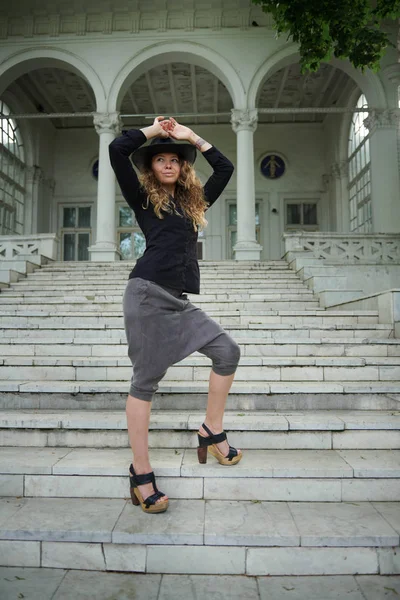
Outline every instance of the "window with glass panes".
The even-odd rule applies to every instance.
[[[123,205],[118,205],[118,220],[117,237],[122,260],[135,260],[141,257],[145,251],[146,245],[145,238],[136,221],[134,213],[129,206]]]
[[[228,254],[229,254],[228,258],[234,259],[234,247],[237,241],[237,207],[236,203],[228,202]],[[256,202],[255,207],[255,229],[256,239],[259,244],[260,242],[260,206],[259,202]]]
[[[349,173],[349,191],[350,213],[350,231],[362,233],[372,233],[371,177],[370,170],[370,156],[369,133],[364,124],[364,120],[368,116],[368,112],[359,112],[354,114],[350,130],[348,153]],[[368,104],[365,96],[361,95],[357,103],[357,108],[367,108]]]
[[[297,229],[314,230],[318,229],[317,210],[317,204],[315,201],[305,200],[285,200],[285,230]]]
[[[10,114],[10,108],[0,99],[0,136],[0,234],[4,235],[23,234],[24,228],[25,173],[24,149],[19,129],[15,121],[11,119],[2,117]]]
[[[64,261],[85,261],[89,260],[89,247],[91,244],[91,206],[70,206],[62,206],[62,255]]]

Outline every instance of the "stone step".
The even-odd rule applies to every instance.
[[[354,357],[319,357],[311,359],[302,357],[290,359],[284,358],[249,357],[241,360],[235,375],[235,382],[247,382],[250,388],[253,382],[282,382],[318,382],[322,383],[366,382],[379,383],[392,382],[400,385],[400,365],[396,357],[379,359],[379,357],[366,359]],[[77,382],[96,381],[110,382],[119,381],[129,381],[132,375],[132,365],[123,358],[70,359],[65,357],[47,357],[41,358],[21,357],[10,357],[5,359],[0,359],[0,377],[2,381],[28,381],[32,382],[49,380]],[[184,363],[171,366],[162,380],[166,384],[188,384],[208,381],[211,367],[211,361],[204,361],[200,358],[194,358]]]
[[[292,339],[288,344],[268,343],[261,339],[240,338],[241,360],[247,357],[307,357],[316,358],[341,357],[359,357],[363,358],[378,357],[400,357],[400,340],[395,344],[387,344],[374,342],[364,343],[363,338],[355,338],[339,344],[335,339],[323,343],[319,340],[314,340],[309,343],[305,340],[294,343]],[[121,340],[96,338],[89,346],[87,338],[45,339],[37,339],[30,338],[31,343],[27,343],[26,337],[3,339],[0,345],[0,355],[6,359],[13,356],[32,357],[82,357],[105,358],[103,357],[122,358],[127,357],[127,348],[125,339]],[[201,356],[198,352],[191,356]]]
[[[255,400],[252,396],[262,395],[265,408],[276,407],[279,402],[278,396],[294,394],[298,397],[299,406],[294,408],[301,408],[301,400],[300,396],[321,395],[322,408],[327,408],[325,400],[327,394],[330,401],[333,394],[358,395],[384,394],[395,395],[400,393],[400,382],[391,380],[379,381],[348,380],[344,381],[339,380],[323,381],[273,381],[269,383],[265,381],[234,381],[231,391],[232,401],[236,398],[237,403],[242,404],[240,396],[245,395],[248,399],[243,401],[246,406],[252,405]],[[84,380],[80,381],[50,378],[51,367],[46,367],[47,378],[42,380],[30,380],[28,373],[29,368],[25,369],[18,379],[0,380],[0,392],[11,392],[10,401],[3,396],[8,408],[13,397],[15,402],[20,401],[12,393],[41,394],[72,394],[76,396],[80,394],[126,394],[128,390],[128,378],[123,381]],[[190,408],[191,397],[195,403],[201,394],[205,399],[208,389],[208,383],[204,381],[169,381],[163,380],[159,385],[159,395],[175,395],[175,399],[178,403],[177,408]],[[379,400],[376,398],[377,408],[382,408],[378,404]],[[32,371],[41,367],[31,367]],[[277,396],[269,399],[268,395]],[[397,400],[393,402],[397,407]],[[352,396],[348,396],[349,402]],[[389,403],[391,409],[393,403]]]
[[[311,319],[316,318],[320,319],[323,318],[340,320],[349,318],[366,319],[362,322],[371,322],[371,319],[377,320],[379,315],[377,311],[358,310],[346,311],[332,311],[317,308],[312,310],[290,310],[288,311],[276,309],[272,310],[266,308],[259,310],[241,310],[240,315],[244,317],[274,317],[278,316],[296,319],[304,317]],[[30,315],[34,313],[40,314],[45,310],[54,310],[53,304],[48,307],[36,306],[33,311],[28,311],[22,302],[19,307],[13,306],[13,311],[20,310],[21,314],[26,313]],[[220,309],[211,309],[208,314],[214,316],[238,316],[238,310]],[[113,316],[121,314],[121,308],[116,311],[108,310],[101,313],[95,312],[98,314]],[[80,312],[84,314],[93,314],[92,310],[82,308]],[[9,315],[11,311],[2,310],[2,314]],[[63,314],[67,311],[63,310]]]
[[[231,410],[226,412],[224,428],[229,434],[230,442],[239,447],[253,450],[268,449],[334,449],[371,450],[400,448],[400,412],[395,410],[389,411],[367,411],[345,410],[277,412],[257,411],[235,412]],[[125,411],[121,410],[22,410],[9,409],[0,411],[1,446],[90,447],[101,447],[122,448],[128,446]],[[155,410],[152,414],[150,426],[150,447],[155,448],[197,448],[197,430],[204,414],[197,411]],[[400,453],[396,453],[397,459],[400,459]]]
[[[44,301],[74,296],[82,298],[86,301],[88,296],[95,297],[115,297],[122,298],[125,291],[126,285],[121,286],[111,285],[108,288],[95,284],[88,285],[83,288],[82,286],[69,286],[64,288],[51,286],[42,286],[38,284],[24,287],[19,289],[14,286],[6,289],[0,296],[1,304],[6,304],[12,302],[15,298],[24,301],[30,300],[33,302],[41,299]],[[253,290],[255,293],[276,294],[288,294],[295,296],[298,292],[305,294],[310,295],[310,291],[301,286],[296,287],[292,286],[288,287],[272,285],[268,286],[257,285],[253,286],[249,285],[246,289],[242,287],[235,288],[230,286],[224,290],[220,286],[212,288],[211,285],[201,289],[200,297],[207,295],[225,294],[228,293],[232,294],[248,293]],[[190,300],[195,304],[199,296],[189,294]]]
[[[260,293],[258,289],[255,293],[248,292],[234,293],[218,293],[214,294],[210,293],[197,296],[189,299],[196,304],[208,303],[215,301],[230,301],[255,300],[272,301],[280,299],[285,300],[293,300],[297,301],[314,299],[313,293],[302,290],[298,293],[279,293],[274,290],[269,293]],[[92,295],[84,294],[74,294],[70,292],[66,292],[63,296],[50,296],[45,295],[32,297],[24,297],[22,302],[32,304],[44,302],[46,304],[63,303],[87,303],[93,304],[100,302],[121,303],[124,294],[110,294],[102,295],[96,292]],[[13,304],[7,296],[2,296],[0,305],[5,306]]]
[[[101,276],[103,273],[107,275],[114,274],[128,277],[135,265],[124,265],[120,266],[114,262],[106,266],[90,265],[86,264],[83,268],[70,268],[69,266],[62,268],[57,268],[52,265],[44,266],[41,270],[45,274],[59,276],[73,274],[80,276],[88,272],[92,274]],[[211,275],[222,274],[234,276],[236,272],[244,276],[249,274],[254,275],[264,274],[272,276],[286,274],[290,276],[299,276],[286,264],[277,266],[273,268],[264,267],[254,268],[246,266],[242,266],[238,263],[235,267],[217,268],[209,268],[200,263],[200,275]]]
[[[258,270],[280,268],[287,268],[289,263],[284,259],[274,259],[276,260],[258,261],[251,261],[221,260],[217,261],[203,260],[199,262],[200,269],[231,269],[242,268]],[[50,266],[55,269],[80,270],[88,268],[92,268],[101,270],[106,269],[131,269],[136,265],[136,260],[131,260],[127,261],[104,262],[78,261],[53,261]]]
[[[283,260],[278,263],[272,264],[268,262],[252,263],[241,262],[230,263],[222,261],[213,265],[203,261],[199,262],[199,266],[202,273],[215,272],[261,272],[290,271],[289,264]],[[124,262],[98,263],[80,261],[75,264],[71,262],[61,264],[53,263],[45,267],[45,271],[57,272],[55,271],[66,272],[84,272],[91,270],[98,273],[105,272],[129,272],[135,267],[136,261]]]
[[[87,263],[81,262],[75,267],[70,263],[59,267],[53,263],[43,267],[43,272],[54,273],[58,274],[73,273],[81,274],[89,271],[96,274],[107,273],[129,274],[135,266],[135,262],[129,263],[118,262],[104,263]],[[219,265],[211,266],[201,262],[199,264],[201,274],[226,273],[226,274],[243,273],[249,273],[253,274],[262,273],[267,273],[271,274],[284,272],[293,274],[293,271],[285,261],[279,264],[272,266],[261,262],[259,266],[246,264],[241,262],[231,265],[224,265],[223,261]]]
[[[317,301],[311,299],[309,300],[297,301],[292,299],[288,300],[262,301],[228,301],[208,302],[198,303],[199,308],[207,312],[210,310],[234,310],[238,311],[244,309],[250,310],[253,309],[258,310],[267,309],[306,310],[307,308],[314,310],[319,306]],[[97,311],[114,309],[122,316],[122,303],[119,302],[114,305],[110,303],[102,302],[92,305],[94,315]],[[81,308],[81,306],[56,302],[51,304],[56,307],[61,306],[68,310],[75,310]],[[36,306],[30,305],[31,310]]]
[[[283,260],[275,265],[268,262],[252,263],[253,264],[240,261],[233,263],[222,261],[213,265],[203,261],[199,261],[199,265],[201,273],[224,272],[258,272],[291,271],[287,261]],[[129,272],[136,266],[136,261],[117,261],[109,263],[87,262],[80,261],[73,263],[52,263],[44,267],[44,270],[52,272],[84,272],[91,270],[98,273],[105,272]]]
[[[343,386],[328,384],[322,385],[314,382],[273,385],[274,392],[264,384],[254,383],[244,386],[238,381],[227,400],[227,409],[239,413],[250,411],[292,411],[333,410],[391,410],[398,411],[400,398],[397,383],[376,384],[359,382],[351,382]],[[121,382],[98,382],[95,388],[93,382],[80,383],[59,381],[33,382],[17,382],[3,381],[0,385],[0,409],[9,410],[111,410],[125,410],[128,385]],[[190,386],[175,386],[173,391],[161,387],[161,392],[154,397],[153,410],[161,410],[169,412],[206,410],[208,386],[191,384]]]
[[[279,329],[277,334],[273,333],[273,337],[267,335],[269,331],[245,328],[234,330],[239,345],[244,348],[249,344],[259,354],[255,347],[264,346],[268,356],[270,349],[273,354],[292,355],[312,355],[314,351],[323,355],[324,349],[332,349],[339,355],[346,355],[346,349],[350,352],[354,349],[357,356],[362,351],[374,356],[375,349],[379,356],[397,356],[400,343],[400,338],[366,337],[359,335],[353,338],[352,331],[342,330],[337,331],[332,329],[308,330],[312,334],[311,338],[302,334],[307,330],[285,330]],[[113,346],[118,345],[126,345],[126,336],[123,330],[104,328],[100,334],[98,329],[93,330],[56,329],[35,329],[27,330],[19,328],[3,327],[1,345],[26,344],[29,338],[29,345],[55,344],[60,345],[73,344],[78,346],[84,344],[92,346],[101,345]],[[352,349],[347,349],[349,345]],[[260,352],[264,351],[261,347]]]
[[[285,324],[298,325],[309,325],[352,324],[364,324],[373,325],[377,324],[378,318],[370,316],[343,316],[337,317],[325,315],[307,317],[301,316],[289,316],[269,313],[275,311],[266,311],[267,315],[253,315],[250,310],[247,315],[242,313],[245,311],[214,311],[210,310],[206,312],[213,320],[219,323],[223,326],[230,325]],[[75,319],[79,317],[82,324],[88,322],[87,319],[92,319],[92,322],[99,323],[99,319],[107,323],[112,319],[118,319],[122,326],[121,311],[96,311],[95,315],[93,309],[85,311],[80,310],[66,310],[62,309],[57,311],[57,319],[68,317]],[[48,318],[53,319],[54,309],[42,307],[42,310],[25,310],[19,309],[3,311],[0,320],[0,324],[12,322],[18,323],[18,319],[29,319],[29,323],[32,318]]]
[[[79,568],[85,568],[88,561],[93,565],[108,560],[108,569],[124,570],[128,561],[134,566],[140,556],[142,562],[135,570],[162,573],[194,573],[263,575],[284,573],[304,575],[358,573],[396,572],[399,547],[399,502],[299,502],[227,501],[196,499],[171,499],[169,510],[156,517],[148,515],[125,499],[71,498],[5,498],[0,501],[0,545],[8,563],[18,566],[39,565],[66,567],[72,555],[80,561]]]
[[[364,410],[294,411],[247,411],[239,413],[227,410],[224,417],[225,431],[311,431],[378,430],[400,430],[400,406],[398,411]],[[0,410],[0,428],[66,429],[126,430],[126,421],[125,412],[121,410],[86,410],[82,411],[50,410]],[[152,410],[149,430],[190,431],[197,431],[203,413],[199,411],[174,411]]]
[[[234,337],[258,337],[271,338],[278,332],[280,336],[303,337],[319,337],[328,332],[331,337],[345,335],[349,337],[389,337],[392,333],[394,327],[390,324],[363,323],[349,324],[342,323],[334,324],[295,324],[290,323],[270,323],[226,324],[225,329]],[[11,337],[5,331],[21,329],[32,331],[36,329],[51,330],[55,331],[64,329],[92,331],[92,337],[97,337],[97,330],[113,330],[120,336],[124,335],[123,322],[123,317],[98,317],[94,316],[76,319],[76,315],[66,317],[54,315],[50,318],[44,315],[35,317],[19,316],[0,317],[4,337]]]
[[[115,296],[111,297],[103,297],[99,296],[89,300],[83,297],[64,297],[40,302],[36,299],[18,303],[18,307],[14,302],[3,302],[0,306],[2,314],[18,314],[24,311],[36,311],[40,314],[44,311],[52,311],[56,308],[62,312],[83,311],[94,314],[100,312],[113,312],[118,315],[122,313],[122,297]],[[293,304],[302,309],[301,303],[308,305],[312,302],[314,311],[318,306],[318,302],[311,296],[307,298],[304,294],[296,297],[277,294],[270,297],[257,294],[239,298],[232,297],[226,298],[204,298],[196,302],[196,306],[210,313],[229,312],[238,314],[239,309],[253,309],[259,312],[263,311],[270,312],[270,305],[277,311],[280,305]]]
[[[236,469],[224,469],[210,455],[207,465],[199,465],[196,449],[151,448],[150,459],[160,487],[171,498],[179,499],[284,501],[330,502],[395,501],[400,497],[400,450],[289,450],[244,450],[244,457]],[[133,458],[130,448],[103,449],[94,447],[82,448],[60,447],[9,447],[1,448],[0,465],[0,482],[3,496],[14,497],[123,498],[130,495],[126,469]],[[29,465],[25,458],[29,454]]]
[[[34,281],[37,283],[42,282],[46,285],[51,285],[55,283],[67,286],[72,281],[76,286],[80,283],[83,287],[87,282],[110,283],[114,283],[119,284],[123,283],[127,284],[128,278],[124,279],[119,275],[114,273],[93,275],[87,274],[77,275],[70,273],[63,275],[51,275],[42,270],[36,271],[34,275],[29,275],[26,279],[27,284]],[[204,288],[208,281],[217,281],[222,285],[228,286],[232,280],[241,284],[244,288],[249,280],[249,274],[237,274],[233,275],[227,274],[209,274],[209,276],[203,275],[201,279]],[[260,281],[290,284],[294,281],[301,282],[296,274],[286,273],[277,273],[273,275],[258,273],[251,275],[251,281],[254,282]],[[303,284],[304,290],[308,287]],[[19,287],[23,287],[20,282]]]
[[[31,289],[40,291],[40,284],[42,283],[44,289],[55,290],[55,282],[58,289],[67,291],[69,289],[90,289],[94,287],[107,290],[114,288],[118,290],[124,290],[128,282],[128,279],[120,278],[97,278],[93,277],[87,280],[83,277],[78,280],[72,277],[64,281],[49,279],[39,279],[37,271],[34,276],[30,276],[14,284],[10,291],[16,290],[26,291]],[[251,288],[268,289],[273,289],[278,288],[309,291],[307,287],[298,279],[270,279],[262,278],[255,280],[247,278],[238,278],[221,281],[218,276],[214,276],[211,280],[202,279],[201,284],[201,290],[225,290],[229,289],[244,290],[248,289],[247,284],[250,284]]]
[[[218,261],[214,262],[204,261],[199,261],[199,267],[202,272],[225,271],[263,271],[288,270],[289,266],[287,261],[283,259],[278,261],[262,261],[258,262],[240,261]],[[93,270],[98,272],[107,271],[126,271],[130,272],[136,265],[136,260],[130,261],[100,262],[86,262],[82,261],[62,262],[53,262],[46,267],[48,270],[57,271],[80,271]]]
[[[241,431],[249,429],[256,431],[283,430],[332,430],[394,429],[400,429],[400,406],[398,410],[335,410],[293,411],[247,411],[239,413],[227,410],[225,414],[225,424],[227,431]],[[50,427],[70,427],[73,420],[73,426],[85,429],[125,429],[125,412],[120,410],[71,411],[59,410],[11,411],[0,411],[0,421],[3,427],[12,424],[12,427],[41,427],[41,423],[51,422]],[[197,431],[198,423],[204,413],[200,411],[176,411],[152,410],[150,428],[185,430]]]
[[[391,357],[383,356],[369,356],[365,357],[355,356],[332,357],[320,356],[289,356],[242,356],[239,367],[242,371],[248,367],[344,367],[348,368],[369,366],[384,367],[400,367],[400,356]],[[0,366],[19,366],[23,367],[30,366],[67,366],[92,368],[97,367],[131,367],[131,362],[126,353],[126,348],[125,353],[120,356],[90,356],[84,355],[80,357],[72,356],[59,356],[55,353],[43,354],[39,357],[25,356],[20,352],[14,356],[0,358]],[[177,363],[171,369],[184,367],[190,368],[211,368],[210,359],[197,353]],[[251,370],[249,374],[251,381]],[[391,371],[394,376],[395,371]]]

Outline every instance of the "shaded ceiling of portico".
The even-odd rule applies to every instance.
[[[279,70],[266,80],[262,87],[258,102],[258,108],[321,108],[345,106],[349,95],[358,85],[345,73],[339,69],[327,64],[322,64],[320,69],[314,73],[301,75],[299,63],[294,63]],[[302,123],[311,122],[321,122],[326,118],[326,113],[315,113],[301,114],[297,113],[273,115],[259,113],[259,122],[273,123],[298,122]]]
[[[123,100],[120,108],[121,114],[146,114],[151,113],[159,115],[170,116],[184,114],[199,115],[188,117],[177,117],[184,123],[212,124],[217,123],[229,123],[231,110],[233,105],[229,92],[221,81],[210,72],[203,68],[191,64],[175,62],[159,66],[151,69],[135,81],[130,87]],[[123,119],[125,125],[137,125],[152,122],[143,118],[127,117]],[[222,116],[214,117],[206,114],[227,113]]]
[[[211,73],[203,68],[185,63],[171,63],[152,68],[131,84],[119,108],[121,114],[153,114],[169,116],[185,113],[195,114],[199,116],[179,119],[185,123],[206,124],[213,123],[230,123],[230,111],[233,105],[229,92],[221,81]],[[37,112],[52,113],[64,113],[91,112],[96,110],[94,94],[85,80],[74,73],[56,68],[42,68],[30,72],[18,78],[14,83],[33,104]],[[93,117],[64,117],[50,120],[56,128],[93,127]],[[143,117],[125,117],[123,123],[125,127],[150,125],[151,120]],[[200,116],[203,114],[218,112],[228,113],[224,116],[218,117]]]
[[[175,62],[152,68],[131,84],[126,93],[119,108],[121,114],[162,114],[166,116],[182,114],[198,115],[179,119],[187,124],[217,124],[230,122],[230,112],[233,107],[232,99],[225,85],[215,76],[204,68],[182,62]],[[302,76],[299,64],[295,63],[278,70],[263,83],[258,102],[258,108],[330,107],[345,106],[348,96],[357,85],[345,72],[324,63],[318,72]],[[96,110],[94,94],[87,82],[77,74],[56,67],[36,69],[18,78],[13,84],[32,102],[37,112],[58,113],[92,112]],[[327,115],[319,113],[270,115],[259,113],[259,123],[322,122]],[[89,117],[68,117],[52,119],[53,126],[59,128],[93,127],[93,118]],[[124,127],[149,125],[152,120],[143,117],[123,117]],[[214,113],[226,113],[217,117]]]
[[[91,112],[96,110],[95,98],[92,89],[84,79],[76,74],[59,68],[43,68],[34,70],[19,77],[12,85],[18,88],[31,102],[36,108],[35,112],[48,113],[66,113]],[[83,127],[93,127],[93,118],[64,117],[51,120],[54,126],[58,128]]]

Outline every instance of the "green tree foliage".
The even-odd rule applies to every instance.
[[[371,0],[283,0],[276,2],[269,0],[251,0],[255,4],[261,5],[263,11],[272,14],[278,35],[286,31],[299,46],[300,50],[302,72],[318,70],[321,61],[327,62],[334,56],[343,59],[347,58],[356,68],[378,70],[380,61],[388,45],[393,45],[382,27],[382,20],[393,20],[400,17],[400,0],[376,0],[372,6]]]

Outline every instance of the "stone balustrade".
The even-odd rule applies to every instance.
[[[0,236],[0,260],[17,260],[21,257],[34,256],[43,256],[53,260],[57,260],[58,246],[59,240],[56,234],[53,233],[49,234],[38,234],[19,236]]]
[[[322,259],[328,263],[353,265],[362,263],[375,265],[400,264],[400,234],[370,234],[319,232],[296,231],[283,234],[285,246],[285,253],[303,251],[310,252],[310,258]]]

